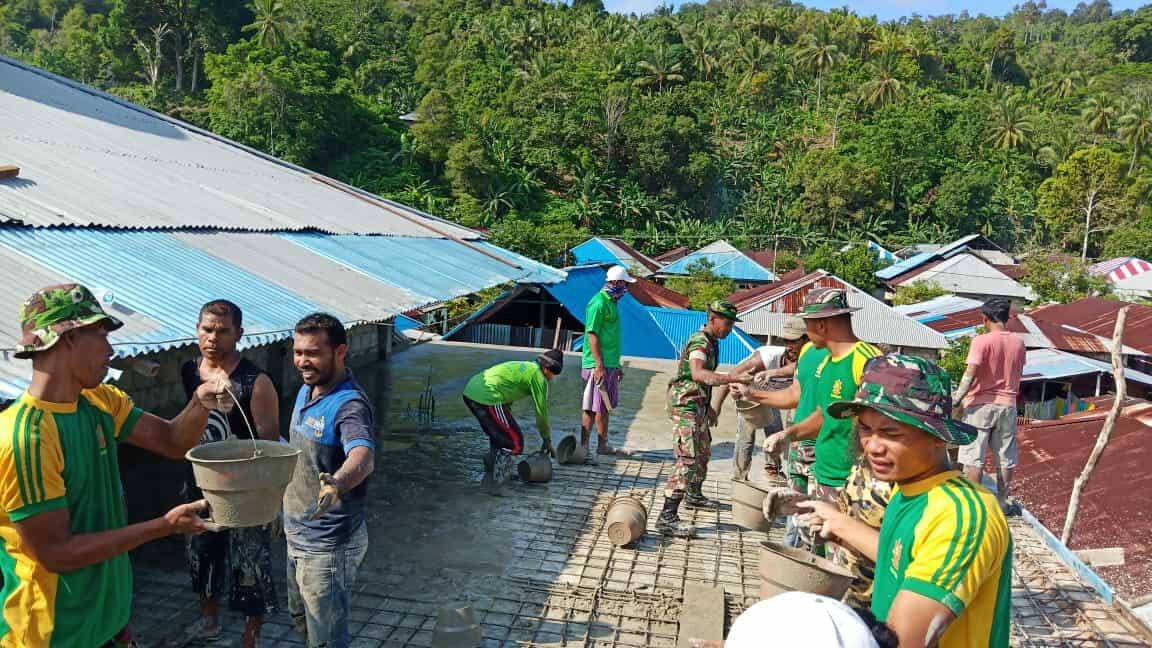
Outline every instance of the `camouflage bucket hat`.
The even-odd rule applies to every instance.
[[[806,296],[801,312],[797,315],[804,319],[826,318],[850,313],[860,310],[860,308],[850,307],[847,298],[847,293],[843,288],[824,287],[811,290]]]
[[[733,321],[738,322],[742,321],[737,316],[737,308],[728,300],[721,299],[711,302],[708,307],[709,312],[711,312]]]
[[[64,332],[105,321],[111,331],[120,328],[123,324],[120,320],[107,314],[91,291],[79,284],[64,284],[44,288],[36,292],[22,304],[19,315],[23,337],[15,354],[17,358],[28,358],[37,352],[46,350],[54,346]]]
[[[912,426],[951,444],[964,445],[972,442],[976,436],[976,428],[952,418],[951,385],[949,375],[935,364],[921,358],[898,354],[891,354],[871,359],[865,367],[855,399],[834,402],[827,407],[827,413],[834,418],[847,418],[856,414],[860,408],[871,408],[899,422]]]

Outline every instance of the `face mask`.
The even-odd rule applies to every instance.
[[[611,298],[618,299],[626,292],[626,287],[622,286],[610,286],[606,289]]]

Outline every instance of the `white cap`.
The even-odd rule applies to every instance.
[[[812,593],[795,591],[783,593],[757,603],[743,612],[733,623],[724,648],[762,648],[770,646],[804,646],[808,648],[879,648],[869,628],[855,612],[842,602]]]
[[[636,279],[631,277],[628,273],[627,269],[622,266],[617,265],[608,269],[606,281],[624,281],[630,283],[635,283]]]

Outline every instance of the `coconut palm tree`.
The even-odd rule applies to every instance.
[[[682,39],[689,54],[691,65],[704,79],[709,79],[719,63],[715,54],[716,48],[716,38],[714,29],[709,27],[702,30],[688,31],[682,32]]]
[[[243,32],[255,32],[254,37],[256,41],[260,46],[271,49],[277,48],[286,42],[286,35],[290,20],[286,6],[282,0],[253,0],[248,6],[253,13],[255,18],[254,22],[241,28]]]
[[[771,47],[761,40],[753,37],[746,37],[744,42],[739,45],[735,52],[736,57],[742,69],[742,83],[746,84],[759,72],[764,70],[771,57]]]
[[[869,64],[875,76],[860,87],[860,94],[865,101],[874,108],[879,108],[899,102],[903,90],[901,81],[895,77],[898,59],[898,55],[887,50],[877,61]]]
[[[1053,139],[1050,143],[1038,149],[1036,153],[1037,159],[1044,165],[1052,169],[1068,158],[1078,147],[1081,142],[1079,130],[1069,128],[1060,128],[1053,131]]]
[[[992,117],[991,130],[986,141],[998,149],[1009,150],[1026,147],[1030,142],[1033,131],[1031,116],[1025,105],[1023,94],[1011,94],[992,104]]]
[[[1150,106],[1148,98],[1145,97],[1131,103],[1125,113],[1119,120],[1119,134],[1132,149],[1132,154],[1128,172],[1130,176],[1140,154],[1144,152],[1152,141],[1152,106]]]
[[[831,32],[826,22],[821,22],[817,27],[814,33],[808,35],[807,42],[801,49],[799,53],[800,62],[816,75],[817,85],[817,112],[819,112],[822,96],[824,77],[831,71],[844,59],[844,55],[837,44],[833,42]]]
[[[666,84],[683,82],[685,78],[682,72],[682,65],[674,51],[670,50],[666,44],[661,42],[656,47],[648,58],[638,62],[637,66],[644,74],[633,82],[635,86],[642,87],[656,86],[657,91],[662,91]]]
[[[1102,94],[1095,97],[1089,98],[1081,112],[1082,120],[1094,136],[1093,143],[1097,142],[1100,136],[1110,134],[1114,128],[1117,110],[1114,100]]]
[[[1065,100],[1072,96],[1077,87],[1083,84],[1084,78],[1082,73],[1078,70],[1073,70],[1059,75],[1046,83],[1042,86],[1042,90],[1049,99],[1055,101]]]

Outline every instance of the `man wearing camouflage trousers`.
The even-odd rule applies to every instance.
[[[707,322],[702,329],[690,337],[681,353],[677,373],[669,385],[667,406],[673,429],[676,464],[666,486],[664,508],[657,521],[657,529],[665,535],[687,537],[694,535],[695,527],[680,520],[677,514],[682,501],[688,508],[716,510],[718,503],[705,497],[700,490],[707,473],[711,441],[710,427],[715,424],[716,413],[711,406],[711,387],[734,383],[749,383],[753,377],[747,372],[731,375],[716,373],[719,351],[719,341],[729,335],[738,319],[736,308],[727,300],[716,300],[709,305]]]

